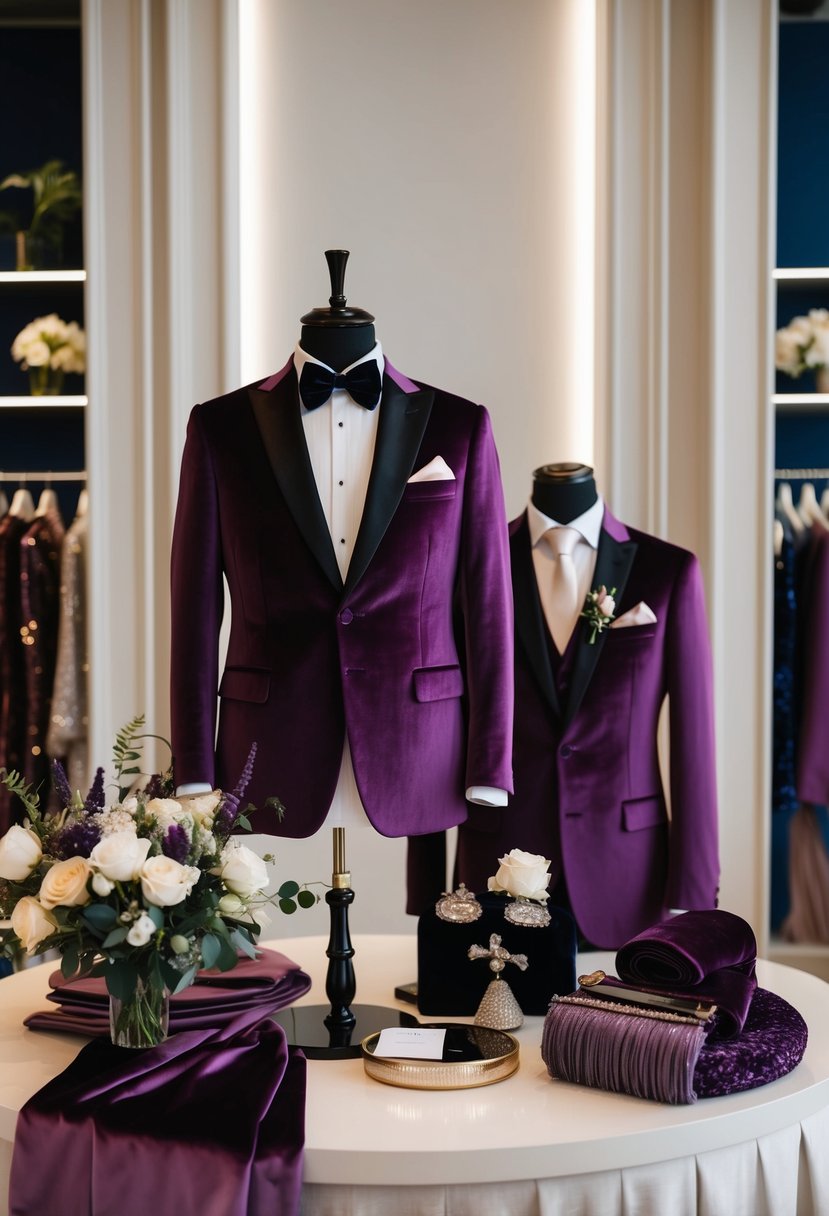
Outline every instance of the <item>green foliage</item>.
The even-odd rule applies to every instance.
[[[36,236],[53,244],[59,243],[61,226],[71,220],[82,204],[82,191],[79,178],[74,171],[65,169],[62,161],[55,159],[47,162],[41,167],[22,174],[9,174],[0,184],[0,192],[10,188],[32,190],[30,217],[27,224],[20,212],[3,212],[2,219],[5,227],[10,228],[26,229],[31,236]]]
[[[26,783],[20,773],[13,769],[0,768],[0,781],[5,785],[12,795],[17,796],[23,804],[27,815],[33,823],[40,819],[39,807],[39,796],[32,786]]]
[[[136,748],[136,743],[140,736],[141,729],[145,724],[144,714],[139,714],[118,731],[113,749],[113,761],[119,788],[119,800],[122,801],[128,795],[133,783],[132,779],[124,785],[124,777],[133,778],[141,773],[140,767],[135,762],[140,760],[142,754]]]

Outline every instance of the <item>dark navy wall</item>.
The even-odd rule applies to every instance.
[[[777,266],[829,266],[829,22],[823,21],[781,22],[779,30],[778,171],[778,209]]]

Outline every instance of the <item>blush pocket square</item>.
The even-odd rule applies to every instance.
[[[416,483],[428,481],[447,480],[455,480],[455,475],[442,456],[437,456],[416,472],[408,479],[408,483]]]
[[[640,601],[639,603],[612,622],[611,628],[621,628],[655,623],[657,618],[651,609],[644,601]]]

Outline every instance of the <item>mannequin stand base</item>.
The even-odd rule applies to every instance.
[[[361,1053],[361,1043],[364,1038],[385,1028],[399,1026],[410,1027],[419,1025],[417,1017],[397,1009],[373,1005],[356,1004],[350,1008],[356,1019],[351,1027],[331,1028],[324,1022],[330,1011],[330,1006],[312,1005],[289,1007],[272,1014],[271,1018],[284,1029],[289,1044],[301,1047],[309,1059],[341,1059],[359,1057]]]

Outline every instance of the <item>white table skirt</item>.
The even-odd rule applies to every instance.
[[[517,1182],[408,1187],[304,1185],[302,1216],[452,1216],[586,1216],[827,1216],[829,1212],[829,1110],[824,1110],[789,1128],[743,1144],[670,1161],[597,1173]]]

